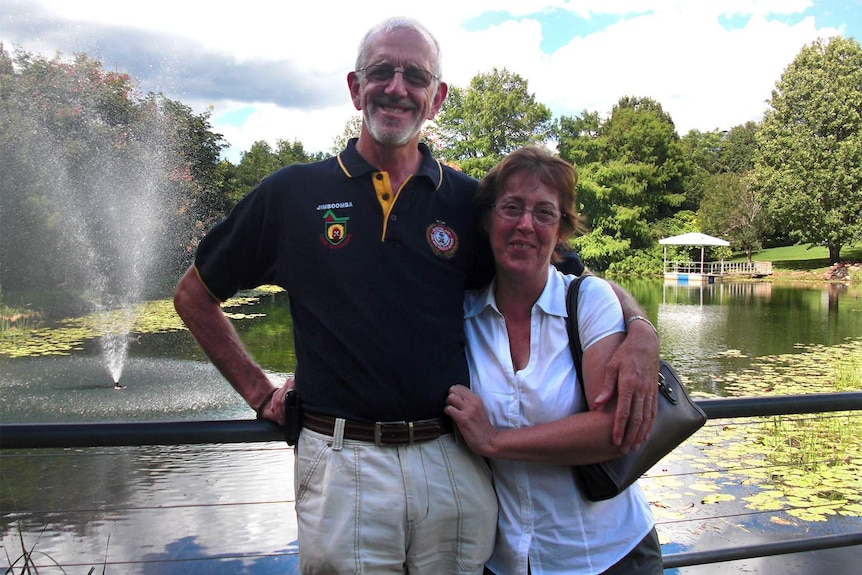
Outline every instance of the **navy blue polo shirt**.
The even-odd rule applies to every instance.
[[[477,238],[472,201],[478,182],[437,162],[423,144],[421,169],[394,195],[386,173],[379,172],[356,152],[353,140],[339,156],[316,163],[287,166],[268,177],[201,241],[194,261],[204,285],[221,301],[238,291],[269,283],[287,289],[293,319],[297,361],[297,388],[308,411],[360,421],[406,421],[441,417],[449,385],[470,384],[464,350],[463,291],[489,280],[487,245]]]

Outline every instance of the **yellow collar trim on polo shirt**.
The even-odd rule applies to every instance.
[[[385,240],[387,228],[391,211],[400,192],[413,176],[408,177],[402,185],[397,191],[393,192],[388,172],[382,171],[372,173],[372,179],[377,197],[383,213],[383,221],[381,241]]]

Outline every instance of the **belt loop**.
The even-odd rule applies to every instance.
[[[374,425],[374,439],[375,445],[379,447],[383,445],[382,440],[382,427],[383,423],[378,421]]]
[[[342,418],[335,418],[332,439],[332,448],[334,451],[338,451],[342,450],[343,445],[344,431],[346,420]]]
[[[410,445],[414,444],[414,423],[415,422],[412,421],[408,422],[408,433],[409,443]]]

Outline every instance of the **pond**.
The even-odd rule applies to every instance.
[[[296,529],[293,509],[292,450],[279,443],[268,444],[4,451],[0,468],[0,530],[6,559],[13,561],[27,548],[46,574],[55,560],[68,573],[85,573],[92,567],[107,573],[291,573],[296,571]],[[696,397],[837,392],[836,369],[853,369],[862,353],[862,305],[860,289],[837,285],[786,285],[763,282],[680,285],[653,281],[622,282],[641,303],[661,334],[663,355],[675,365]],[[67,318],[0,341],[0,418],[1,422],[133,421],[203,420],[253,418],[254,414],[205,359],[166,301],[142,303],[118,390],[107,372],[90,318]],[[801,532],[814,536],[862,529],[862,492],[858,438],[842,454],[844,465],[801,465],[833,487],[788,492],[788,486],[800,480],[793,465],[777,475],[774,453],[786,434],[798,434],[798,421],[712,422],[642,480],[656,515],[666,553],[786,539]],[[293,339],[285,294],[263,292],[234,300],[228,310],[245,344],[276,382],[294,368]],[[786,571],[789,559],[778,556],[730,564],[754,572]],[[824,424],[856,430],[860,416],[839,413]],[[833,566],[846,555],[836,551],[805,558],[827,557]],[[710,566],[678,569],[678,573],[709,573]],[[780,426],[782,435],[766,431]]]

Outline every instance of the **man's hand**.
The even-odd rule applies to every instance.
[[[260,415],[262,419],[266,419],[282,426],[285,424],[285,397],[288,391],[295,387],[295,380],[293,374],[289,373],[283,386],[276,389],[262,407],[260,411]]]
[[[648,437],[655,416],[657,403],[657,380],[659,369],[659,341],[655,330],[645,321],[634,321],[629,326],[626,338],[614,353],[607,365],[603,389],[595,399],[597,406],[604,405],[616,395],[617,401],[613,432],[613,440],[625,453],[636,448]]]

